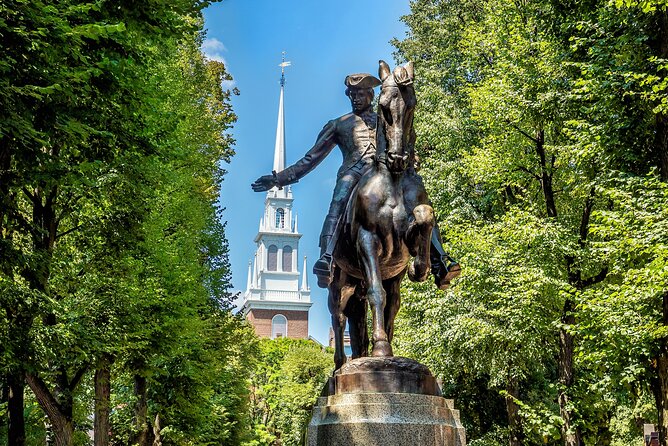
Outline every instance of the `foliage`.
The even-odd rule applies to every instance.
[[[315,402],[333,369],[333,355],[331,351],[324,351],[321,346],[310,340],[294,340],[286,338],[279,338],[274,340],[264,339],[260,341],[260,352],[256,366],[251,378],[251,413],[256,432],[255,439],[248,445],[301,445]]]
[[[42,425],[45,414],[59,444],[71,444],[90,428],[93,392],[92,377],[102,358],[112,359],[112,422],[112,440],[119,444],[148,443],[155,418],[159,416],[163,444],[240,444],[247,433],[247,381],[255,338],[247,325],[231,314],[230,274],[222,213],[217,203],[225,164],[234,153],[228,130],[236,118],[220,82],[230,78],[222,63],[206,60],[199,50],[203,38],[201,10],[208,3],[200,1],[87,3],[71,0],[60,0],[52,3],[12,1],[0,5],[0,32],[5,50],[0,58],[0,103],[6,112],[0,125],[0,282],[1,328],[0,374],[26,376],[44,413],[26,418],[30,433],[35,419]],[[145,382],[144,390],[138,393],[137,382]]]
[[[396,42],[398,58],[415,61],[418,104],[415,121],[421,169],[449,248],[463,265],[463,274],[445,294],[430,286],[407,284],[397,329],[399,351],[423,361],[443,378],[447,394],[458,399],[470,440],[486,442],[506,428],[512,444],[606,444],[639,434],[622,426],[615,410],[635,407],[659,373],[656,362],[666,338],[661,301],[666,294],[663,264],[665,161],[665,57],[659,43],[666,32],[665,7],[661,2],[486,2],[418,0],[411,3],[411,13],[403,18],[410,29],[406,40]],[[644,410],[637,420],[651,421],[656,416]],[[518,418],[503,410],[515,406]]]

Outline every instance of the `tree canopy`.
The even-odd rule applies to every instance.
[[[509,444],[626,444],[642,435],[638,425],[620,427],[632,412],[638,422],[658,421],[666,445],[666,388],[660,384],[664,374],[666,294],[664,241],[666,158],[666,4],[655,2],[485,2],[417,0],[404,20],[410,29],[407,39],[395,42],[399,58],[415,61],[419,107],[416,113],[417,148],[425,180],[451,249],[465,267],[461,278],[446,294],[424,286],[409,285],[398,333],[403,352],[424,359],[444,378],[451,396],[465,394],[463,414],[472,439],[491,445],[503,430]],[[647,410],[647,401],[653,399],[659,411]]]

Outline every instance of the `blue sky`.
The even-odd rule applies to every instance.
[[[255,251],[254,239],[264,207],[265,193],[254,193],[249,186],[258,176],[271,173],[278,107],[281,53],[286,50],[286,59],[293,63],[286,71],[285,103],[286,163],[291,164],[300,158],[312,145],[317,135],[326,122],[350,111],[350,103],[344,92],[343,78],[350,73],[367,72],[377,75],[378,60],[383,59],[394,67],[391,38],[404,38],[406,29],[400,17],[409,13],[409,2],[400,0],[368,0],[364,2],[346,2],[303,0],[226,0],[205,9],[205,26],[208,30],[203,49],[208,56],[225,62],[235,80],[229,85],[240,89],[240,95],[233,98],[233,108],[238,117],[232,133],[236,140],[235,153],[222,186],[221,201],[225,209],[234,290],[243,292],[246,283],[248,263]],[[300,257],[307,256],[313,305],[310,311],[310,334],[323,343],[327,342],[330,323],[326,291],[317,287],[311,268],[319,254],[318,237],[328,207],[341,158],[340,152],[336,148],[323,163],[293,187],[294,207],[299,219],[299,230],[303,235],[300,244]]]

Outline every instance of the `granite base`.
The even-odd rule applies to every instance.
[[[346,363],[332,378],[313,410],[313,416],[308,428],[307,446],[413,446],[466,446],[465,431],[459,419],[459,411],[454,408],[453,400],[443,398],[440,394],[440,388],[427,368],[417,362],[404,358],[361,358]]]

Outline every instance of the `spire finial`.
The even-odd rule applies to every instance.
[[[285,58],[286,52],[282,50],[282,61],[279,65],[281,68],[281,77],[280,84],[282,88],[285,84],[285,77],[284,75],[285,71],[285,67],[291,66],[291,62],[290,61],[286,61]]]

